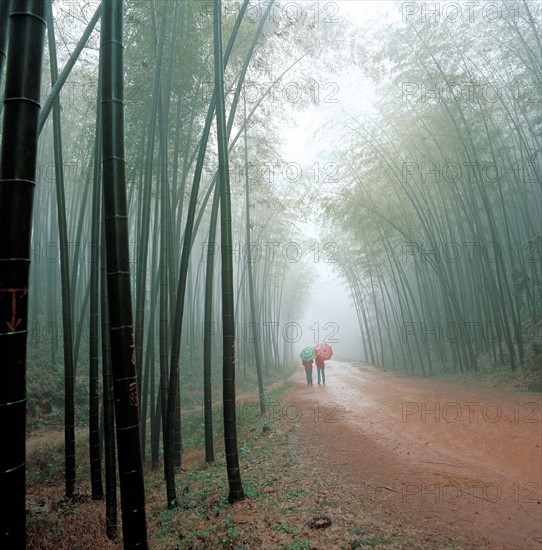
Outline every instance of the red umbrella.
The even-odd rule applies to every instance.
[[[318,358],[325,361],[331,359],[332,355],[332,348],[328,344],[322,343],[318,343],[314,348],[315,353],[317,358]]]

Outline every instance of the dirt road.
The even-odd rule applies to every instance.
[[[337,474],[346,495],[359,497],[360,507],[367,507],[398,528],[416,525],[420,532],[437,533],[458,542],[459,547],[516,550],[542,549],[542,424],[541,420],[542,402],[540,394],[502,392],[479,384],[433,379],[412,378],[364,365],[328,361],[326,370],[327,386],[307,386],[302,368],[291,377],[295,387],[288,393],[284,413],[300,424],[300,444]]]

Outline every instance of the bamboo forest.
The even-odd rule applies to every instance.
[[[0,0],[0,373],[0,548],[44,550],[158,549],[307,550],[399,549],[542,550],[542,4],[529,0]]]

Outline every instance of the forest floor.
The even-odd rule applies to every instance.
[[[266,417],[260,419],[255,398],[242,390],[238,410],[241,471],[247,499],[230,506],[227,502],[227,482],[221,441],[217,438],[217,462],[206,466],[200,446],[184,450],[182,471],[178,476],[180,508],[166,511],[162,471],[147,471],[147,508],[150,548],[165,549],[203,548],[316,550],[368,548],[397,549],[488,549],[519,550],[542,549],[542,395],[495,387],[490,382],[471,379],[425,379],[406,376],[365,365],[328,361],[326,386],[306,386],[303,369],[298,369],[285,384],[272,385]],[[29,549],[120,548],[103,536],[104,503],[90,501],[88,484],[80,486],[81,494],[74,501],[64,502],[61,471],[49,476],[46,484],[38,475],[30,484],[27,497]],[[57,438],[40,435],[39,445],[29,440],[29,471],[32,479],[32,461],[53,460],[46,443]],[[84,454],[84,440],[77,447]]]

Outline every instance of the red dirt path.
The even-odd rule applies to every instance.
[[[323,458],[322,463],[337,473],[348,496],[355,495],[384,521],[396,527],[412,526],[456,540],[462,547],[515,550],[542,549],[542,425],[541,420],[542,396],[532,393],[506,392],[470,382],[415,378],[388,372],[368,366],[329,361],[326,368],[327,386],[307,386],[302,368],[293,375],[294,388],[286,395],[287,413],[301,425],[299,445]]]

